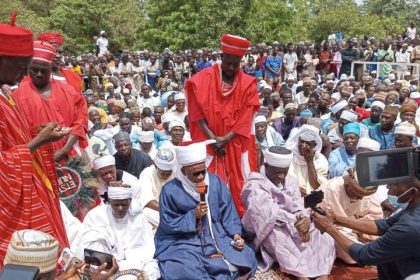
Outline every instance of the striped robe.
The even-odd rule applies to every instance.
[[[2,266],[10,238],[15,231],[29,228],[39,230],[50,234],[58,240],[61,248],[68,247],[67,237],[60,211],[56,172],[51,145],[46,145],[35,153],[31,153],[27,144],[31,139],[28,126],[9,95],[7,86],[2,86],[0,93],[0,212],[0,269]],[[41,175],[46,175],[43,179]]]

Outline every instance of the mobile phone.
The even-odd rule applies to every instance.
[[[8,280],[12,279],[27,280],[36,280],[39,274],[39,268],[34,266],[26,266],[11,264],[6,264],[3,271],[1,272],[0,276],[0,280]]]
[[[96,265],[94,266],[99,266],[106,262],[107,264],[106,269],[111,269],[113,264],[112,259],[113,259],[113,255],[93,250],[85,248],[84,251],[84,259],[87,264]]]

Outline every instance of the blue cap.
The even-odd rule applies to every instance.
[[[347,134],[348,133],[353,133],[360,137],[361,132],[360,127],[361,126],[357,123],[349,123],[345,125],[344,124],[343,131],[343,135]]]

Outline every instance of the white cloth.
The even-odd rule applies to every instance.
[[[273,153],[268,150],[267,149],[264,153],[264,157],[267,164],[274,167],[283,168],[288,168],[292,162],[293,157],[293,153],[290,152],[290,154],[281,154]]]
[[[174,178],[174,173],[165,181],[163,181],[159,178],[156,167],[152,165],[143,170],[140,175],[139,180],[142,184],[141,189],[137,197],[134,198],[141,202],[143,209],[150,201],[155,200],[159,202],[159,198],[161,190],[164,184]]]
[[[96,170],[98,170],[104,167],[113,166],[115,166],[115,158],[111,155],[105,155],[103,156],[98,158],[93,161],[93,168]]]
[[[160,148],[155,157],[154,160],[155,165],[161,170],[166,171],[174,170],[176,162],[175,154],[172,150],[163,148]]]
[[[120,200],[131,199],[133,194],[133,192],[131,188],[123,187],[108,187],[108,198],[111,199]]]
[[[133,269],[145,270],[151,280],[155,280],[160,278],[160,273],[157,260],[153,259],[155,251],[154,239],[152,230],[145,216],[141,211],[129,213],[121,220],[115,218],[112,213],[112,209],[110,205],[100,205],[89,211],[84,220],[83,224],[85,229],[82,235],[80,248],[87,248],[111,254],[116,257],[120,270]],[[79,254],[79,259],[82,255],[83,254]]]
[[[101,37],[97,39],[96,44],[99,48],[99,55],[104,54],[108,49],[109,44],[108,39],[104,37]]]
[[[151,109],[153,111],[155,104],[155,102],[153,98],[151,97],[148,98],[140,97],[137,100],[138,107],[142,109],[147,107]]]
[[[65,204],[60,200],[60,207],[63,220],[68,240],[70,245],[70,249],[73,253],[78,251],[78,247],[80,242],[81,234],[83,231],[83,226],[81,222],[75,217],[73,216]]]
[[[322,148],[322,141],[319,135],[319,130],[315,127],[311,125],[302,125],[295,133],[290,135],[286,143],[286,148],[292,151],[293,155],[293,159],[292,163],[289,168],[289,173],[297,178],[299,182],[299,186],[304,189],[305,189],[307,193],[310,193],[313,189],[309,181],[308,169],[306,161],[299,151],[298,146],[299,140],[300,138],[305,141],[316,141],[314,161],[315,168],[317,172],[317,178],[319,185],[327,181],[328,169],[328,161],[320,152]]]
[[[370,150],[373,151],[379,151],[380,149],[380,143],[368,137],[360,137],[357,145],[357,149],[361,148],[365,148]]]
[[[173,120],[177,120],[181,122],[184,122],[185,117],[188,115],[188,110],[186,109],[182,112],[180,112],[176,110],[176,106],[174,106],[170,109],[164,114],[165,118],[166,119]]]
[[[187,146],[180,146],[176,148],[176,156],[178,164],[182,167],[183,166],[187,166],[206,161],[207,156],[207,152],[206,145],[208,144],[215,143],[215,140],[207,140],[205,141],[191,144]]]
[[[403,122],[396,126],[394,134],[397,135],[397,134],[404,135],[408,136],[413,137],[416,135],[416,127],[412,124],[406,121]]]
[[[357,120],[358,115],[357,113],[350,110],[347,110],[343,111],[340,117],[340,119],[342,119],[346,120],[350,122],[356,122]]]
[[[332,105],[331,105],[330,109],[333,114],[335,114],[339,111],[343,109],[344,107],[348,106],[348,102],[346,100],[342,100],[338,102]]]

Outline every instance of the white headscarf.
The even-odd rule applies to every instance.
[[[176,153],[177,161],[178,165],[175,174],[176,178],[182,182],[183,187],[185,191],[198,201],[200,200],[200,195],[197,190],[196,184],[190,181],[181,171],[182,167],[196,164],[206,162],[207,158],[207,150],[206,145],[208,144],[215,143],[215,140],[207,140],[207,141],[196,143],[191,144],[187,146],[180,146],[176,147]],[[206,173],[204,181],[209,186],[209,178],[207,172]]]
[[[310,142],[311,141],[316,141],[315,154],[315,158],[318,156],[322,148],[322,140],[319,134],[319,129],[311,125],[303,124],[298,130],[295,134],[290,136],[287,141],[285,147],[286,148],[292,151],[293,155],[293,161],[300,165],[306,165],[306,161],[299,151],[298,144],[300,139]]]

